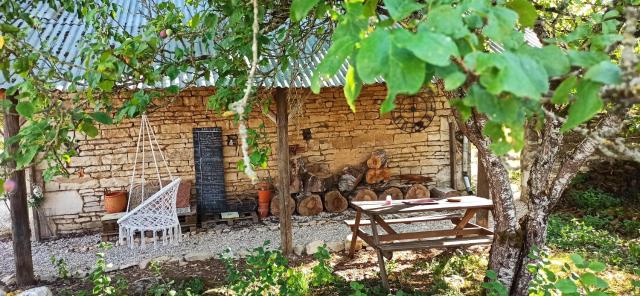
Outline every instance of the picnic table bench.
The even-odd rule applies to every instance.
[[[491,209],[493,205],[491,200],[474,196],[459,197],[459,201],[449,201],[445,199],[436,201],[414,200],[393,200],[390,204],[385,201],[368,201],[354,202],[350,205],[356,210],[355,219],[344,221],[353,231],[349,255],[353,258],[357,239],[361,239],[376,250],[382,283],[384,288],[388,290],[389,286],[384,262],[385,258],[390,259],[394,251],[414,250],[434,248],[461,247],[474,245],[491,244],[493,240],[493,232],[487,228],[470,222],[479,209]],[[406,224],[450,220],[455,226],[451,229],[420,231],[399,233],[389,225]],[[465,210],[464,214],[443,214],[401,218],[386,219],[381,215],[448,211]],[[371,235],[365,232],[360,228],[364,226],[371,226]],[[378,226],[383,229],[386,234],[379,234]],[[370,219],[362,219],[363,212]]]

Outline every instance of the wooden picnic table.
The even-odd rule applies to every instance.
[[[357,239],[360,238],[377,251],[380,274],[384,289],[389,289],[384,259],[391,259],[393,251],[413,250],[434,248],[466,246],[484,244],[490,244],[493,240],[493,232],[486,228],[470,222],[479,209],[493,209],[493,204],[491,200],[475,196],[462,196],[460,202],[450,202],[445,199],[436,201],[432,204],[417,204],[421,199],[411,200],[394,200],[389,204],[385,201],[368,201],[354,202],[350,205],[356,210],[355,220],[345,220],[346,224],[351,228],[353,232],[349,254],[353,258]],[[442,221],[443,220],[450,220],[455,226],[451,229],[399,233],[389,225],[395,224],[408,224],[422,222]],[[395,219],[385,219],[381,215],[428,212],[454,211],[457,210],[465,210],[465,214],[443,214]],[[361,230],[361,226],[371,226],[371,235]],[[387,234],[379,234],[378,226],[384,230]],[[368,220],[361,219],[363,213],[369,216]]]

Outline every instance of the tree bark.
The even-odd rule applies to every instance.
[[[280,215],[281,245],[282,250],[285,255],[289,255],[293,253],[293,242],[291,214],[289,202],[290,200],[290,173],[289,158],[288,135],[288,107],[287,90],[283,88],[276,88],[275,95],[277,114],[277,130],[278,144],[277,142],[278,156],[279,192],[280,196]]]
[[[14,170],[18,167],[14,159],[7,162],[7,169],[13,172],[9,178],[16,184],[14,191],[9,193],[10,207],[12,226],[12,241],[14,253],[16,274],[16,282],[19,287],[29,286],[34,284],[35,280],[33,268],[31,246],[31,239],[27,201],[27,195],[25,175],[24,170]],[[12,103],[12,107],[4,115],[5,144],[9,138],[18,134],[20,130],[19,116],[15,108],[16,104],[18,103],[16,98],[11,96],[6,98]],[[15,142],[6,146],[8,154],[14,155],[19,148],[19,143]]]

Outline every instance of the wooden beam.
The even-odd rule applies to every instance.
[[[478,157],[478,162],[477,183],[477,196],[486,198],[491,199],[487,177],[486,170],[482,161],[480,157]],[[479,210],[476,215],[476,223],[483,227],[488,227],[488,210]]]
[[[285,255],[290,255],[293,251],[292,224],[291,219],[292,214],[288,204],[290,201],[290,178],[289,157],[288,134],[288,106],[287,89],[283,88],[276,88],[274,96],[275,97],[277,113],[277,134],[278,140],[277,144],[278,156],[278,165],[280,208],[280,213],[281,249]]]
[[[28,212],[26,182],[24,170],[14,170],[18,167],[14,159],[7,162],[7,167],[9,171],[14,171],[9,178],[16,184],[15,189],[9,195],[11,219],[12,223],[12,241],[16,274],[16,282],[19,287],[29,286],[35,284],[35,280],[33,268],[31,246],[31,240],[29,216]],[[11,106],[8,111],[5,111],[4,118],[5,144],[9,138],[18,134],[20,130],[20,119],[15,108],[18,102],[16,98],[8,95],[7,99],[11,102]],[[10,154],[14,154],[19,148],[19,142],[14,142],[5,147]]]

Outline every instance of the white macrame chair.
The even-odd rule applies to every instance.
[[[126,241],[130,248],[135,247],[135,234],[140,233],[140,247],[145,248],[145,233],[152,232],[154,249],[157,245],[157,234],[160,232],[164,246],[168,243],[180,242],[182,236],[176,208],[176,199],[181,179],[172,176],[165,158],[161,150],[154,132],[149,123],[146,115],[142,115],[140,130],[138,137],[136,152],[132,171],[129,193],[136,183],[136,169],[138,162],[138,155],[141,154],[141,172],[139,177],[142,194],[142,202],[131,210],[131,197],[127,206],[127,213],[117,221],[119,225],[119,242],[122,246]],[[159,190],[145,200],[145,169],[147,165],[145,157],[145,136],[147,137],[154,163]],[[171,182],[163,186],[156,157],[156,150],[154,144],[164,164]]]

